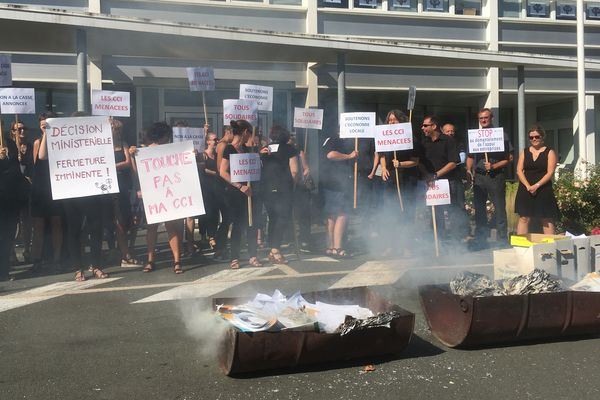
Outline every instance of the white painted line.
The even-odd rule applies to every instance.
[[[404,274],[407,269],[404,267],[397,264],[375,261],[370,261],[363,264],[356,269],[339,280],[330,287],[331,289],[336,288],[349,288],[363,286],[374,286],[390,284],[395,282]]]
[[[73,290],[80,290],[122,279],[120,278],[92,279],[82,282],[71,281],[65,282],[59,282],[39,287],[25,291],[4,296],[0,296],[0,312],[6,311],[42,301],[62,296]]]
[[[325,256],[321,256],[323,257],[318,257],[307,259],[303,259],[303,261],[318,262],[340,262],[340,261],[331,257]]]
[[[279,268],[275,267],[260,267],[258,268],[243,268],[236,270],[223,270],[211,275],[202,278],[192,283],[177,287],[139,300],[131,304],[189,299],[204,298],[213,296],[218,293],[259,276],[264,275]]]

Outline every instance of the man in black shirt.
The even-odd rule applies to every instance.
[[[486,202],[489,198],[495,208],[495,216],[498,244],[507,245],[507,221],[505,191],[505,169],[513,161],[512,146],[505,135],[505,152],[499,152],[487,153],[487,161],[484,153],[469,154],[466,162],[467,178],[473,183],[475,218],[476,227],[475,232],[475,240],[472,245],[472,249],[480,249],[486,247],[489,234],[488,228]],[[482,128],[493,128],[493,114],[487,107],[478,112],[479,123]]]

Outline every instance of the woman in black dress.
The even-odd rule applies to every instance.
[[[555,234],[555,226],[554,221],[559,218],[559,212],[552,186],[552,180],[556,167],[557,159],[555,151],[544,144],[545,131],[540,127],[536,125],[530,129],[528,134],[531,145],[520,154],[517,166],[517,174],[520,182],[515,201],[515,211],[520,215],[517,230],[518,236],[529,232],[529,223],[531,218],[539,218],[542,223],[544,234]]]

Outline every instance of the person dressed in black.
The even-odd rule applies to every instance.
[[[327,220],[328,245],[326,254],[336,257],[344,258],[350,256],[343,247],[342,242],[347,223],[347,216],[352,206],[353,192],[353,164],[359,153],[353,149],[353,141],[341,139],[336,132],[323,143],[323,152],[326,158],[323,167],[323,172],[320,177],[323,184],[324,210]]]
[[[296,149],[288,143],[290,135],[286,129],[280,126],[273,126],[269,135],[271,143],[260,151],[263,165],[261,175],[262,182],[261,187],[263,199],[269,217],[268,230],[268,239],[271,249],[268,257],[271,262],[281,264],[288,264],[280,250],[282,239],[292,220],[292,197],[295,183],[297,183],[299,175],[299,169]]]
[[[232,142],[225,147],[222,160],[219,169],[220,176],[228,183],[225,189],[225,202],[229,212],[232,224],[230,254],[230,267],[237,270],[240,266],[239,260],[242,235],[245,231],[250,266],[257,267],[261,267],[262,265],[257,256],[256,226],[249,227],[248,214],[248,198],[253,196],[251,185],[246,182],[232,182],[230,172],[230,155],[235,154],[248,153],[250,149],[245,145],[251,137],[252,127],[248,121],[242,120],[237,120],[230,123],[234,136]],[[256,208],[253,201],[253,215],[255,214]]]
[[[461,182],[456,171],[456,166],[460,161],[455,140],[451,137],[442,133],[438,117],[432,116],[426,116],[423,121],[421,128],[425,136],[422,141],[422,157],[419,164],[422,173],[427,183],[430,184],[438,179],[448,179],[450,192],[451,202],[449,206],[436,207],[436,220],[438,224],[445,220],[444,216],[444,212],[447,208],[450,226],[443,230],[441,237],[445,240],[450,240],[457,239],[455,235],[450,235],[450,228],[459,232],[464,231],[467,222],[464,212],[464,204],[458,201],[461,197],[459,192],[463,190]]]
[[[383,233],[382,237],[385,247],[383,251],[384,256],[391,254],[394,249],[403,252],[405,256],[410,256],[412,244],[411,235],[403,235],[403,240],[397,240],[402,232],[412,232],[415,219],[417,184],[418,179],[419,149],[420,141],[413,139],[413,149],[397,151],[394,158],[394,152],[381,153],[382,178],[385,183],[384,188],[384,209],[389,210],[397,210],[385,216],[379,223],[380,229]],[[409,122],[406,116],[401,110],[391,110],[386,117],[386,124],[395,124]],[[394,169],[398,171],[403,207],[401,209]],[[398,217],[389,219],[388,215],[393,215]]]
[[[531,145],[520,154],[517,165],[517,173],[519,180],[519,185],[515,201],[515,212],[520,215],[517,228],[517,235],[523,235],[529,233],[530,218],[540,218],[544,234],[555,234],[555,222],[559,217],[559,211],[552,185],[552,179],[556,168],[557,158],[555,151],[544,144],[545,133],[542,127],[536,125],[529,130],[528,134]]]
[[[505,198],[506,184],[505,169],[513,161],[512,146],[505,133],[504,152],[487,153],[487,161],[484,153],[468,154],[466,165],[467,178],[473,183],[473,201],[475,212],[475,239],[471,245],[474,250],[486,247],[489,234],[486,203],[489,197],[495,208],[495,217],[497,233],[497,240],[499,244],[507,244],[507,225],[506,202]],[[493,115],[490,109],[484,108],[478,113],[480,128],[493,128]]]

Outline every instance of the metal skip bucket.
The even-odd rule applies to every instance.
[[[600,293],[571,291],[523,295],[491,296],[481,297],[459,296],[452,293],[448,285],[427,285],[419,287],[419,295],[426,319],[433,335],[444,344],[450,347],[470,347],[526,340],[596,334],[600,333]]]
[[[401,315],[391,321],[390,328],[378,327],[351,332],[346,335],[296,331],[246,333],[238,331],[232,328],[228,330],[221,344],[218,357],[220,366],[226,375],[230,375],[265,370],[286,368],[298,366],[378,356],[399,354],[408,345],[413,331],[415,318],[414,314],[390,303],[367,288],[338,289],[302,294],[308,302],[320,301],[332,304],[355,304],[368,308],[375,314],[380,312],[397,311]],[[234,298],[232,299],[214,299],[213,304],[241,304],[250,299]]]

